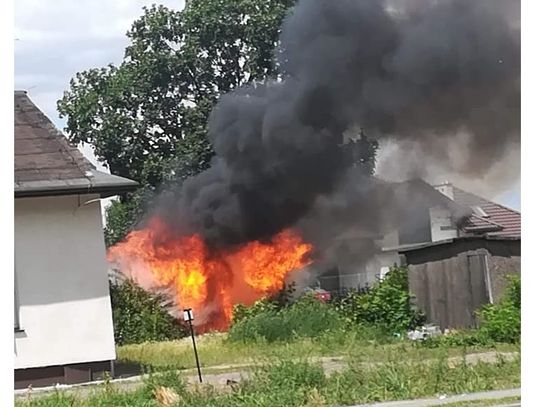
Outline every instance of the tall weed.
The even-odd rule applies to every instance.
[[[263,339],[269,342],[290,340],[296,338],[315,338],[330,332],[344,329],[344,321],[334,308],[310,296],[306,295],[290,306],[279,309],[266,306],[249,317],[240,318],[237,322],[233,324],[229,332],[229,340],[234,341],[241,341],[245,342]]]

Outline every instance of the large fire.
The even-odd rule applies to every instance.
[[[275,294],[281,289],[288,274],[309,264],[309,256],[312,246],[302,241],[300,236],[290,229],[285,230],[273,237],[270,242],[253,241],[231,250],[210,251],[198,234],[175,239],[165,223],[158,218],[153,218],[146,228],[131,232],[124,241],[109,249],[108,260],[119,268],[122,273],[147,289],[171,288],[175,294],[175,302],[179,309],[193,308],[199,331],[218,330],[225,330],[230,322],[234,305],[240,303],[248,305],[267,295]]]

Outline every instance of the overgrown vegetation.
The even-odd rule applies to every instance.
[[[350,293],[344,297],[330,304],[324,303],[307,294],[291,304],[283,303],[270,299],[264,299],[249,307],[239,305],[234,309],[232,326],[228,337],[233,341],[253,341],[263,339],[270,342],[278,340],[288,340],[299,337],[318,337],[333,332],[357,331],[373,338],[389,337],[397,333],[402,333],[423,323],[425,317],[412,306],[412,297],[409,293],[406,268],[394,267],[385,278],[368,291]]]
[[[246,365],[262,363],[269,359],[281,358],[291,360],[306,358],[316,359],[321,357],[338,358],[342,361],[356,358],[371,363],[383,362],[389,353],[398,352],[402,360],[424,360],[436,358],[442,351],[446,356],[459,357],[464,352],[463,347],[449,346],[430,348],[423,346],[417,346],[409,341],[398,338],[385,336],[376,332],[367,331],[363,329],[329,332],[316,338],[298,338],[294,340],[269,342],[265,340],[242,342],[229,340],[227,334],[206,334],[197,338],[197,349],[204,372],[241,369]],[[119,361],[134,363],[161,369],[193,369],[195,365],[191,341],[187,338],[183,340],[125,345],[117,348],[117,357]],[[485,351],[508,352],[519,351],[519,344],[496,344],[491,347],[485,347],[480,345],[468,347],[464,350],[468,353],[476,353]]]
[[[229,338],[234,341],[254,341],[263,339],[269,342],[280,340],[289,340],[296,337],[320,337],[332,332],[354,331],[363,333],[365,338],[387,340],[394,335],[398,336],[425,323],[425,317],[414,305],[414,299],[409,291],[407,275],[407,269],[403,267],[393,267],[383,280],[370,289],[359,292],[352,292],[327,305],[307,295],[291,305],[282,304],[270,299],[263,299],[250,307],[238,306],[234,309],[233,320]],[[477,312],[480,323],[480,329],[460,331],[423,342],[423,346],[432,347],[448,346],[452,347],[491,346],[495,343],[516,343],[520,341],[521,328],[520,321],[521,304],[520,297],[520,277],[510,277],[506,294],[500,302],[484,306]]]
[[[251,371],[249,379],[225,388],[211,385],[191,387],[186,384],[183,372],[177,369],[193,368],[193,356],[190,341],[171,341],[118,347],[118,359],[139,363],[156,372],[146,379],[143,387],[131,392],[123,392],[107,384],[85,399],[61,392],[45,397],[17,401],[17,407],[81,406],[86,407],[115,405],[140,407],[177,406],[316,406],[348,405],[395,399],[406,399],[520,387],[519,331],[520,289],[519,279],[513,279],[506,295],[500,303],[485,307],[479,312],[483,319],[481,329],[437,338],[424,342],[435,347],[417,346],[406,339],[389,336],[390,330],[383,330],[374,342],[368,329],[380,328],[383,320],[394,323],[393,327],[403,328],[418,315],[416,311],[403,307],[403,301],[394,301],[395,296],[401,298],[405,287],[401,268],[397,269],[371,291],[360,295],[374,297],[359,300],[350,308],[324,303],[309,296],[286,306],[275,300],[263,300],[250,307],[236,307],[235,323],[229,335],[208,335],[198,339],[198,347],[204,375],[213,372],[207,366],[229,363],[229,366],[215,366],[219,369]],[[468,357],[470,349],[481,351],[487,342],[498,352],[510,352],[488,362]],[[380,315],[364,311],[385,296],[401,311],[399,319],[388,308],[382,307]],[[132,299],[139,304],[140,289],[128,282],[122,295],[126,304]],[[324,355],[334,356],[332,364],[338,363],[342,368],[329,374],[327,362],[319,358]],[[148,303],[149,315],[161,304],[154,296]],[[495,341],[510,342],[506,346]],[[171,404],[164,404],[164,400],[172,400]],[[132,319],[128,326],[137,325]]]
[[[255,343],[292,342],[309,338],[317,344],[319,354],[325,342],[332,342],[338,346],[351,346],[375,340],[380,344],[391,343],[404,337],[403,332],[425,323],[425,318],[413,305],[413,298],[408,290],[406,269],[394,267],[382,281],[369,290],[360,292],[353,292],[329,304],[322,302],[310,295],[304,295],[299,300],[291,301],[292,287],[288,287],[274,297],[260,300],[251,306],[238,305],[234,308],[232,325],[226,340],[231,343]],[[111,285],[111,294],[117,344],[135,344],[150,341],[160,341],[181,338],[186,332],[181,322],[174,319],[163,306],[164,298],[149,294],[132,282],[128,281],[119,285]],[[459,331],[421,342],[422,346],[427,348],[450,347],[493,347],[495,343],[520,343],[520,279],[515,277],[510,280],[507,295],[497,304],[484,306],[478,313],[482,325],[476,330]],[[338,350],[333,344],[328,349]]]
[[[362,365],[360,360],[353,361],[344,371],[326,375],[321,364],[311,364],[306,361],[281,360],[266,366],[254,368],[250,378],[230,387],[212,386],[189,386],[178,372],[170,371],[149,376],[141,388],[131,392],[122,392],[107,384],[85,399],[59,392],[47,397],[17,401],[16,407],[60,407],[77,405],[83,407],[106,406],[129,406],[133,407],[166,406],[269,406],[311,407],[320,406],[347,405],[387,400],[417,398],[445,394],[453,394],[516,387],[520,385],[520,358],[510,361],[501,360],[494,364],[480,363],[474,365],[463,363],[451,367],[444,357],[428,363],[402,363],[397,355],[392,355],[385,363],[371,366]]]
[[[175,339],[185,336],[185,327],[169,313],[163,305],[164,298],[158,295],[154,295],[146,291],[130,280],[117,283],[111,283],[110,290],[116,343],[120,345],[140,343],[150,341],[161,341]]]
[[[479,313],[481,325],[479,334],[483,335],[496,342],[500,342],[515,343],[520,341],[521,331],[521,285],[520,278],[514,276],[509,278],[509,283],[504,298],[498,303],[485,306]]]
[[[229,338],[233,341],[255,341],[261,339],[271,342],[279,340],[290,340],[296,338],[311,338],[320,336],[327,332],[335,331],[344,329],[344,320],[334,308],[307,294],[291,305],[283,308],[278,308],[275,303],[267,301],[261,301],[248,309],[242,308],[235,308],[235,322],[229,331]]]
[[[365,293],[351,292],[336,303],[337,311],[352,324],[357,324],[365,326],[376,326],[389,334],[400,333],[418,326],[424,323],[425,317],[413,305],[413,298],[409,291],[407,271],[406,267],[392,267],[386,277]]]

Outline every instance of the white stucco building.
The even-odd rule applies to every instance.
[[[58,383],[72,383],[93,380],[110,367],[110,361],[115,359],[114,335],[107,275],[107,269],[100,199],[134,190],[138,184],[133,181],[97,171],[32,102],[24,91],[15,91],[15,258],[15,388]]]

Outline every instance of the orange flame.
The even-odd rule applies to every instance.
[[[109,249],[108,254],[108,261],[118,266],[123,274],[133,279],[144,288],[149,289],[164,287],[172,288],[176,296],[176,303],[180,310],[184,308],[193,308],[195,315],[195,321],[199,331],[222,330],[227,328],[231,320],[233,306],[238,303],[248,305],[265,296],[277,293],[281,288],[288,274],[311,263],[308,257],[312,247],[306,243],[291,229],[285,230],[273,237],[270,242],[253,241],[232,250],[211,252],[199,235],[193,235],[179,238],[173,237],[166,224],[156,217],[151,220],[146,228],[131,232],[124,241]]]

